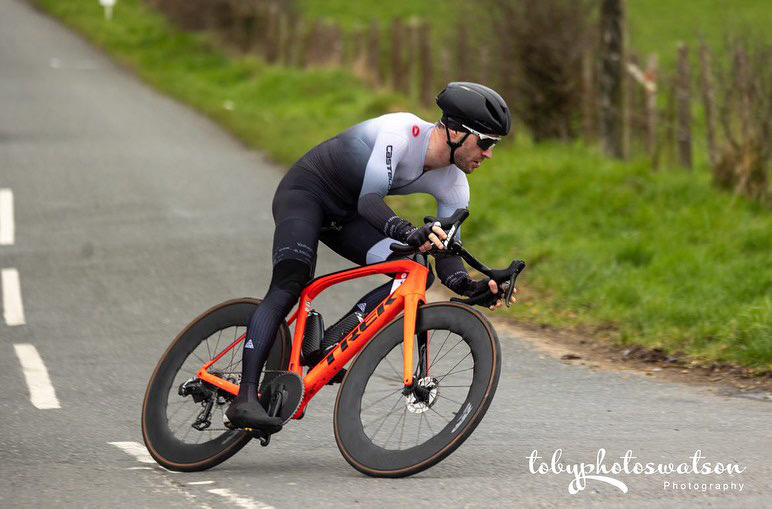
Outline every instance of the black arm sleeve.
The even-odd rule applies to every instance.
[[[361,197],[358,201],[357,207],[359,215],[363,217],[367,222],[389,237],[399,241],[404,242],[408,235],[416,228],[409,222],[401,218],[384,202],[383,197],[375,193],[370,193]]]
[[[435,266],[437,274],[441,282],[451,290],[460,295],[466,295],[477,290],[476,282],[470,277],[466,269],[460,256],[454,255],[447,255],[439,256],[435,255]]]

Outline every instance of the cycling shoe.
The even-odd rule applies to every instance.
[[[224,415],[224,422],[225,426],[231,429],[258,429],[270,434],[275,433],[281,430],[283,422],[279,417],[270,417],[262,405],[257,401],[240,401],[237,399],[229,406]]]

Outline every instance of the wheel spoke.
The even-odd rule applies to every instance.
[[[383,445],[384,449],[386,447],[394,433],[399,426],[400,422],[404,422],[403,421],[407,412],[407,408],[405,407],[403,412],[389,435]]]
[[[404,431],[405,429],[405,425],[407,421],[407,415],[405,415],[405,419],[402,422],[402,427],[400,433],[400,434],[399,446],[400,450],[403,442]],[[406,406],[405,411],[407,414],[407,408]]]
[[[402,379],[402,373],[399,372],[393,365],[387,355],[384,359],[386,362],[391,368],[400,380]]]
[[[453,369],[455,369],[462,362],[468,357],[472,354],[469,352],[462,358],[451,368],[449,372],[442,376],[438,378],[438,382],[442,381],[442,380],[448,376],[453,373]],[[457,371],[459,372],[464,371],[466,370],[460,370],[462,371]],[[474,369],[472,368],[467,368],[470,369]]]
[[[426,417],[426,413],[425,412],[420,414],[422,417],[422,418],[426,420],[426,424],[429,429],[431,434],[434,435],[435,435],[430,423],[428,417]]]
[[[452,371],[447,373],[441,378],[438,379],[438,382],[449,376],[468,371],[473,371],[475,367],[471,367],[469,368],[461,369],[456,371]]]
[[[450,398],[443,394],[442,396],[438,396],[438,398],[443,398],[441,399],[447,400],[455,404],[459,405],[459,407],[461,407],[463,403],[457,401],[451,398]]]
[[[397,389],[390,392],[390,393],[383,397],[377,400],[361,410],[361,412],[368,410],[377,404],[386,399],[393,396],[401,391],[401,389]]]
[[[171,422],[172,418],[176,416],[179,411],[183,408],[188,408],[188,405],[179,405],[181,406],[177,407],[171,415],[168,415],[167,419]]]
[[[423,420],[422,417],[418,419],[419,420],[417,436],[416,444],[414,445],[418,446],[420,442],[421,429]],[[420,415],[423,416],[423,414]]]
[[[430,410],[443,419],[446,420],[446,424],[450,422],[451,422],[450,419],[447,418],[441,414],[433,407],[429,407],[429,411]]]
[[[401,400],[401,398],[399,398],[392,407],[390,411],[381,419],[381,423],[373,434],[371,438],[371,439],[375,439],[376,436],[390,415],[394,413]]]
[[[438,362],[443,358],[449,354],[451,352],[460,344],[464,342],[463,338],[461,338],[458,343],[457,343],[441,356],[439,358],[433,359],[431,363],[430,368],[437,362]]]
[[[452,332],[448,330],[448,335],[447,335],[439,349],[434,355],[439,356],[443,349]],[[430,337],[428,343],[431,344],[431,340],[436,332],[436,330],[435,329]],[[433,363],[434,362],[430,363],[429,367],[430,369]]]
[[[197,360],[199,360],[202,366],[208,363],[208,361],[205,361],[198,356],[195,351],[191,353],[194,355],[192,356],[196,357]]]

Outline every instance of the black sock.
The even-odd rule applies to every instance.
[[[256,400],[258,387],[257,386],[259,377],[277,334],[279,326],[296,301],[294,294],[285,290],[273,288],[268,293],[251,318],[248,328],[243,350],[241,387],[239,393],[239,400],[246,401]]]

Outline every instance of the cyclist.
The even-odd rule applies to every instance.
[[[279,184],[272,204],[275,223],[272,279],[266,296],[251,318],[243,351],[242,375],[239,393],[225,413],[228,426],[239,428],[258,428],[270,433],[281,430],[282,419],[269,416],[257,399],[258,379],[280,324],[297,301],[302,290],[313,276],[319,239],[346,259],[361,265],[381,262],[394,257],[389,247],[395,240],[426,250],[433,245],[440,249],[446,234],[433,224],[415,226],[396,215],[384,201],[386,195],[424,193],[432,194],[438,202],[438,217],[450,216],[456,209],[468,207],[470,193],[466,177],[493,155],[493,146],[512,129],[510,111],[502,97],[490,88],[476,83],[452,82],[437,95],[436,101],[442,112],[441,120],[433,125],[409,113],[388,114],[365,121],[312,149],[295,163]],[[456,293],[467,296],[491,292],[501,297],[495,281],[471,279],[459,256],[436,256],[435,269],[442,283]],[[365,295],[355,307],[365,316],[392,292],[390,282]],[[491,310],[502,305],[500,297]]]

